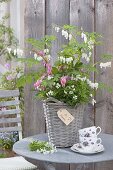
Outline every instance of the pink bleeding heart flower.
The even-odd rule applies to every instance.
[[[34,86],[37,90],[40,86],[42,82],[42,80],[37,80],[37,81],[34,85]]]
[[[48,62],[46,65],[47,70],[47,74],[50,75],[52,74],[52,67]]]
[[[43,80],[46,76],[46,74],[44,74],[41,76],[41,80]]]
[[[46,63],[43,59],[42,64],[45,68],[46,67]]]
[[[65,87],[67,80],[67,76],[64,76],[60,78],[60,82],[63,88],[64,87]]]
[[[39,50],[38,55],[43,56],[45,55],[44,51],[40,51]]]

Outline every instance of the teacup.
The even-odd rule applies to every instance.
[[[81,145],[83,149],[88,150],[88,151],[91,150],[96,149],[94,148],[98,147],[99,143],[100,145],[102,141],[101,138],[93,137],[83,137],[79,136],[79,140],[80,144]]]
[[[93,126],[91,127],[89,127],[82,129],[79,130],[79,136],[84,137],[95,137],[101,132],[101,128],[98,126],[99,127]]]

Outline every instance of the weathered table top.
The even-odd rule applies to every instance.
[[[113,160],[113,135],[105,134],[101,134],[102,142],[103,146],[104,144],[105,151],[103,152],[91,155],[84,155],[77,153],[74,152],[69,149],[71,148],[58,148],[56,153],[50,154],[46,154],[46,155],[39,153],[30,151],[28,147],[28,146],[32,139],[36,140],[40,140],[47,141],[48,139],[47,135],[45,134],[40,134],[38,135],[33,136],[26,138],[25,138],[15,143],[13,147],[14,152],[25,157],[30,158],[36,160],[51,162],[60,163],[69,163],[67,164],[74,163],[76,164],[81,163],[92,163],[97,162],[108,161]]]

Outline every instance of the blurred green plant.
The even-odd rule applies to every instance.
[[[35,71],[35,72],[31,70],[27,75],[22,75],[17,81],[17,86],[25,86],[26,83],[37,82],[33,85],[37,91],[36,96],[41,99],[46,99],[52,97],[69,105],[74,107],[75,105],[89,102],[91,99],[93,106],[96,102],[95,98],[94,100],[95,93],[98,88],[105,88],[111,92],[111,88],[105,85],[100,82],[92,82],[90,79],[91,74],[98,74],[99,68],[104,69],[107,67],[111,67],[111,61],[112,56],[108,54],[104,54],[100,56],[100,60],[98,63],[94,63],[93,58],[93,51],[95,46],[102,45],[102,42],[100,41],[101,35],[95,32],[90,33],[78,28],[78,27],[70,25],[65,25],[62,27],[54,26],[55,31],[59,34],[62,34],[63,38],[67,39],[67,44],[62,45],[62,46],[58,53],[58,57],[56,61],[53,65],[51,64],[50,55],[51,48],[53,41],[57,39],[54,35],[50,36],[46,35],[45,37],[38,40],[31,38],[26,41],[32,45],[32,53],[34,53],[34,59],[32,55],[28,58],[20,58],[17,60],[27,64],[28,68],[36,67],[41,69]]]
[[[29,146],[30,151],[36,151],[42,153],[51,153],[56,152],[56,147],[54,147],[54,145],[49,143],[45,141],[34,141],[30,143]]]
[[[11,150],[13,146],[13,145],[17,140],[18,142],[18,132],[13,132],[9,133],[3,132],[5,133],[0,133],[0,148],[5,149],[10,149]]]

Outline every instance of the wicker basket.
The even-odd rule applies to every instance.
[[[78,141],[78,130],[82,128],[83,120],[83,114],[85,109],[85,105],[80,105],[74,108],[72,108],[61,102],[55,99],[49,99],[45,101],[44,101],[43,105],[46,121],[47,129],[49,140],[52,143],[57,147],[67,147],[71,146]],[[62,108],[65,109],[70,113],[72,114],[75,119],[68,125],[65,125],[59,118],[57,114],[57,111]]]

